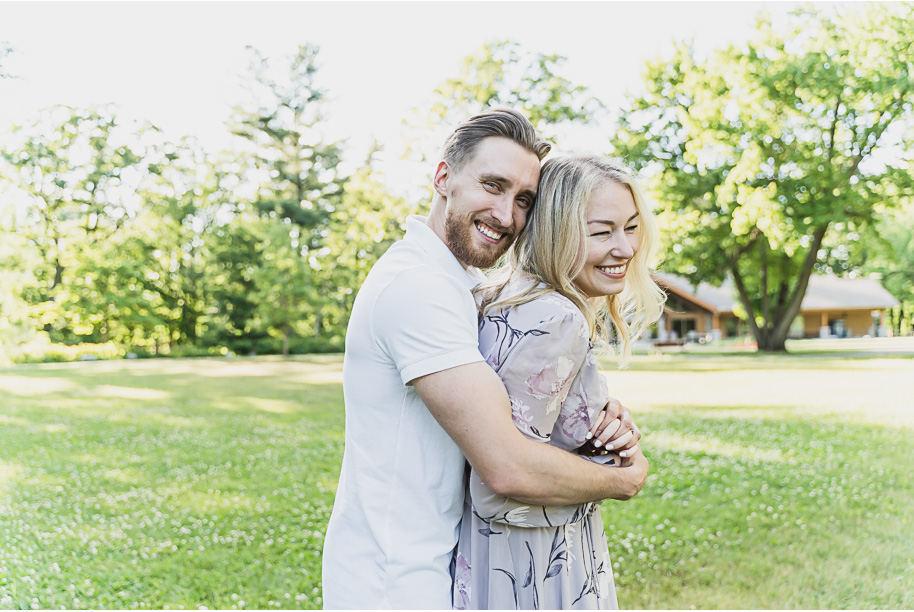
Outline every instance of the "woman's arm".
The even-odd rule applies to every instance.
[[[549,308],[556,314],[536,324],[534,330],[513,330],[509,325],[510,318],[503,313],[498,315],[498,323],[520,338],[500,365],[498,372],[509,392],[515,425],[530,438],[567,450],[584,447],[592,421],[600,413],[608,399],[605,379],[598,371],[586,322],[577,310]],[[533,506],[495,493],[472,471],[469,484],[473,507],[481,519],[524,526],[548,526],[576,522],[593,509],[593,503],[564,505]],[[618,459],[599,455],[591,459],[604,465],[618,465]]]
[[[460,447],[479,476],[494,492],[523,502],[541,504],[577,504],[610,498],[627,499],[638,493],[645,482],[648,467],[643,455],[636,457],[631,466],[622,468],[600,466],[542,442],[550,440],[559,411],[589,349],[589,330],[583,315],[566,299],[553,294],[503,313],[488,313],[479,334],[489,360],[502,380],[486,364],[476,363],[435,373],[411,381],[433,415]]]

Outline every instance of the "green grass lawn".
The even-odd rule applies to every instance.
[[[0,608],[319,608],[321,539],[332,505],[344,440],[340,357],[326,356],[291,360],[147,360],[16,366],[0,370]],[[653,468],[646,489],[633,501],[602,504],[622,608],[913,608],[914,600],[914,359],[904,354],[705,355],[687,354],[636,357],[630,371],[607,370],[611,392],[632,408],[645,435],[643,446]]]

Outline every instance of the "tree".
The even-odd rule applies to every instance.
[[[56,107],[39,114],[35,121],[13,130],[0,154],[5,166],[2,177],[25,205],[17,209],[11,230],[26,240],[27,247],[38,253],[40,263],[33,270],[35,291],[29,296],[29,302],[40,309],[47,331],[57,331],[65,340],[72,332],[61,317],[52,325],[53,313],[66,291],[65,272],[75,264],[80,250],[108,242],[142,208],[143,202],[137,192],[149,174],[148,159],[149,139],[156,131],[150,126],[121,126],[111,108],[83,109]]]
[[[321,310],[317,305],[319,292],[313,277],[313,266],[302,256],[297,227],[288,222],[268,218],[259,220],[261,234],[263,238],[258,245],[259,265],[253,269],[252,277],[254,289],[251,299],[257,304],[257,327],[282,340],[282,354],[287,357],[290,352],[290,340],[297,330],[300,334],[303,325],[310,318],[317,318]]]
[[[6,206],[0,204],[0,274],[0,367],[9,365],[10,356],[16,354],[19,347],[35,340],[38,335],[38,322],[30,310],[28,297],[39,292],[39,286],[32,272],[39,263],[37,253],[30,249],[25,238],[18,235],[5,226],[8,219],[12,219],[13,215],[7,213]]]
[[[70,313],[83,313],[85,319],[94,323],[103,340],[114,339],[124,344],[142,347],[151,346],[158,352],[160,345],[194,345],[201,336],[211,284],[207,277],[212,232],[220,217],[232,207],[231,184],[225,185],[225,171],[192,141],[183,141],[177,144],[166,143],[151,156],[152,179],[140,193],[143,204],[126,228],[102,245],[87,245],[80,255],[70,288],[71,299],[67,309]]]
[[[318,47],[305,44],[290,58],[284,74],[275,75],[274,66],[255,49],[249,46],[252,99],[249,104],[236,108],[231,123],[231,132],[247,141],[247,149],[257,173],[252,177],[260,185],[255,202],[256,207],[265,215],[289,220],[304,231],[303,240],[309,248],[320,243],[321,233],[341,193],[341,181],[338,172],[341,151],[337,143],[324,143],[320,131],[323,112],[324,91],[318,88],[316,82]]]
[[[260,247],[264,239],[260,232],[260,218],[249,211],[241,211],[232,221],[215,227],[208,241],[211,254],[207,278],[211,285],[209,289],[209,300],[212,322],[204,339],[209,344],[223,345],[236,352],[258,353],[258,343],[269,335],[261,327],[258,321],[258,304],[253,297],[256,290],[255,275],[261,266]]]
[[[592,96],[584,86],[575,85],[560,73],[566,58],[559,55],[526,52],[516,43],[504,40],[487,43],[463,59],[459,75],[444,82],[435,89],[428,104],[413,108],[405,123],[412,135],[409,147],[421,156],[427,157],[439,148],[447,134],[457,125],[473,115],[491,107],[511,107],[524,113],[541,134],[549,138],[555,138],[559,125],[570,123],[588,123],[604,108],[601,102]]]
[[[254,100],[245,107],[236,108],[231,130],[247,142],[254,172],[251,177],[260,185],[253,205],[265,217],[288,225],[277,232],[275,227],[268,230],[269,244],[264,246],[270,257],[263,262],[273,270],[260,270],[254,279],[260,287],[258,295],[269,296],[269,303],[261,302],[260,321],[283,338],[284,351],[288,349],[293,323],[276,308],[277,304],[297,304],[298,315],[313,317],[315,336],[321,332],[322,300],[302,300],[305,295],[313,296],[315,291],[295,284],[308,282],[311,275],[307,268],[326,238],[331,215],[339,203],[345,181],[338,171],[341,153],[338,144],[324,142],[321,132],[324,93],[316,84],[318,47],[304,44],[279,73],[253,48],[249,47]],[[300,262],[292,262],[290,249],[296,251]],[[293,274],[294,279],[282,280],[282,271]],[[300,312],[309,306],[312,312]],[[283,234],[286,244],[279,244]]]
[[[912,193],[910,124],[914,115],[914,42],[911,33],[912,5],[872,4],[861,12],[829,14],[807,10],[794,12],[784,34],[776,33],[770,21],[760,19],[758,36],[746,44],[723,49],[702,60],[688,45],[679,44],[670,59],[648,65],[645,93],[630,98],[614,142],[615,151],[650,176],[650,188],[660,203],[661,224],[666,228],[669,267],[694,281],[718,282],[731,275],[760,350],[783,351],[790,326],[797,315],[811,275],[830,244],[837,245],[872,222],[875,215]]]
[[[914,201],[907,201],[897,208],[885,211],[859,240],[859,247],[851,253],[839,252],[841,256],[834,258],[833,265],[848,269],[851,273],[876,274],[885,288],[901,302],[899,306],[888,311],[888,322],[896,336],[908,333],[914,328],[914,247]]]
[[[347,181],[340,204],[331,216],[330,226],[324,247],[317,253],[312,265],[315,281],[320,289],[316,298],[325,300],[324,310],[328,315],[322,323],[343,337],[356,294],[371,268],[390,246],[405,235],[406,217],[417,209],[403,198],[392,194],[385,186],[384,176],[372,167],[374,150],[360,169]]]

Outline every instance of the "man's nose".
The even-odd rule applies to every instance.
[[[510,228],[513,222],[514,206],[513,198],[506,196],[502,197],[499,197],[493,205],[491,211],[493,218],[505,228]]]

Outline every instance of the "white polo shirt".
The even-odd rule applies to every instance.
[[[448,568],[456,541],[463,507],[465,458],[454,442],[431,415],[410,383],[416,377],[483,360],[478,347],[477,309],[470,290],[483,278],[477,270],[466,271],[439,237],[425,223],[424,217],[410,216],[405,239],[393,245],[372,268],[356,298],[347,331],[344,363],[345,445],[341,475],[323,551],[323,604],[326,609],[418,608],[451,609],[451,581]]]

